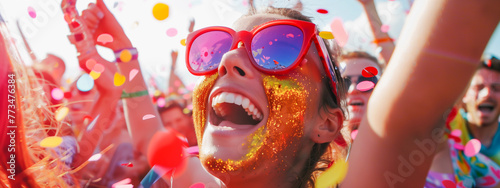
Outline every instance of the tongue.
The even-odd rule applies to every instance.
[[[247,112],[239,105],[234,104],[230,103],[221,103],[223,104],[219,104],[221,109],[221,110],[225,112],[225,116],[221,117],[222,121],[227,121],[240,125],[255,125],[259,123],[259,121],[253,119],[251,115],[250,117]]]

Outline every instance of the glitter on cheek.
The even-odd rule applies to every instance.
[[[202,81],[194,88],[193,95],[193,118],[197,139],[201,149],[201,145],[206,123],[206,111],[207,113],[206,107],[208,99],[210,92],[218,77],[217,72],[216,74],[204,77]]]
[[[272,173],[278,167],[281,172],[287,171],[291,167],[298,150],[301,146],[301,140],[304,134],[304,116],[309,93],[305,88],[303,83],[291,77],[283,78],[277,78],[274,76],[263,76],[263,84],[269,103],[269,116],[265,125],[260,128],[255,132],[248,136],[248,140],[246,144],[248,148],[248,153],[239,160],[224,160],[213,157],[200,155],[203,163],[207,169],[214,174],[238,171],[248,173],[262,171],[265,173]]]

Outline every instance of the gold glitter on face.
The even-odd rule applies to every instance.
[[[263,84],[269,103],[269,116],[266,124],[250,135],[248,136],[246,146],[248,152],[239,160],[234,160],[230,159],[226,160],[219,159],[205,153],[200,148],[200,159],[209,172],[215,175],[228,172],[241,171],[245,174],[250,172],[251,170],[272,168],[272,170],[263,170],[267,173],[275,172],[276,166],[280,167],[282,171],[288,169],[293,165],[289,162],[296,157],[297,151],[301,146],[301,140],[304,134],[304,116],[306,109],[306,105],[309,93],[305,88],[302,83],[292,78],[280,79],[273,76],[263,76]],[[206,123],[206,106],[210,90],[215,81],[215,77],[209,77],[194,90],[194,106],[193,113],[195,120],[198,143],[201,143]],[[293,156],[285,155],[283,153],[292,153]],[[271,163],[274,165],[262,165]]]

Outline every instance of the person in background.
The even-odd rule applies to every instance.
[[[181,134],[185,136],[187,140],[189,146],[194,146],[198,145],[197,143],[195,131],[192,117],[192,113],[184,114],[184,108],[180,104],[173,100],[168,102],[164,107],[158,107],[158,111],[160,115],[164,128],[173,128]]]

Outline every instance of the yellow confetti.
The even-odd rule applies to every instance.
[[[166,19],[169,15],[169,6],[165,4],[161,3],[157,3],[153,8],[152,13],[153,11],[153,15],[156,19],[161,21],[162,20]]]
[[[345,177],[347,173],[348,163],[343,160],[338,160],[329,168],[318,177],[316,183],[315,182],[315,187],[320,188],[334,187],[338,184],[342,182]]]
[[[321,31],[319,34],[320,37],[324,39],[334,39],[334,37],[332,33],[328,31]]]
[[[162,93],[161,91],[157,90],[155,90],[154,95],[156,97],[160,96]]]
[[[40,142],[40,146],[42,147],[49,148],[53,148],[58,146],[62,143],[63,139],[61,137],[55,136],[51,136],[53,137],[48,137],[44,139]]]
[[[66,83],[69,84],[73,83],[72,82],[72,81],[69,77],[67,80],[66,78]]]
[[[95,80],[99,78],[101,74],[101,73],[93,71],[91,71],[89,75]]]
[[[119,73],[115,73],[114,78],[114,85],[116,86],[120,86],[124,84],[126,80],[125,76]]]
[[[62,106],[64,107],[61,107],[55,111],[55,118],[57,121],[61,121],[68,115],[69,109],[69,108]]]
[[[126,50],[121,51],[120,56],[120,58],[121,62],[125,62],[125,63],[130,61],[132,59],[132,55],[130,51],[125,49]]]
[[[183,111],[184,114],[189,114],[190,112],[191,111],[187,108],[184,108]]]
[[[181,45],[186,46],[186,39],[183,39],[180,41]]]

